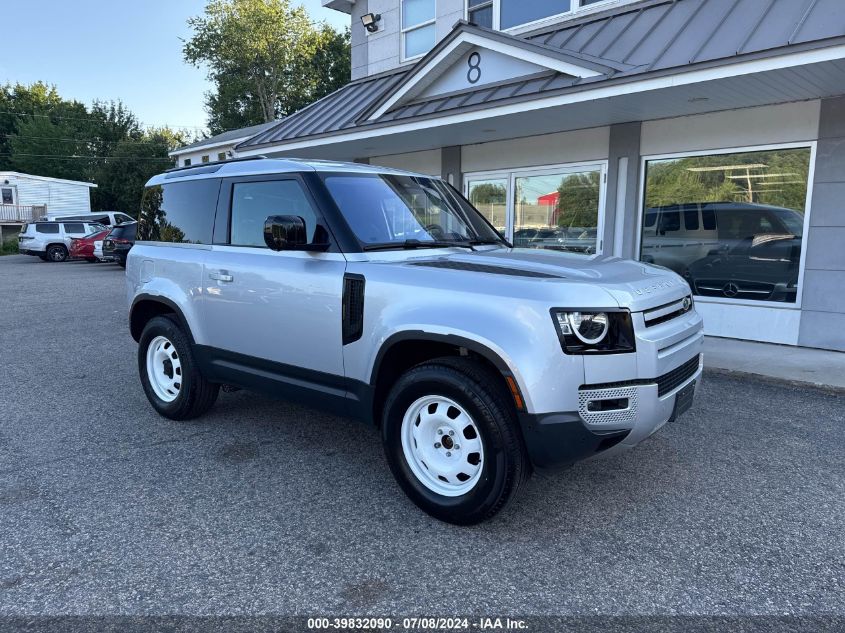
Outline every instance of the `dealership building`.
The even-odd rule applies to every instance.
[[[826,0],[323,0],[324,5],[349,14],[352,31],[352,81],[348,85],[235,146],[236,155],[298,156],[361,161],[444,177],[464,194],[518,246],[569,251],[573,256],[616,255],[666,265],[688,278],[710,335],[845,351],[845,92],[845,1]]]

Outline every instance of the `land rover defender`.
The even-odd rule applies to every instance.
[[[674,272],[658,266],[606,256],[512,247],[454,187],[436,178],[374,166],[310,160],[254,159],[177,169],[151,178],[144,194],[135,247],[128,253],[127,280],[130,331],[137,343],[140,381],[154,409],[174,421],[197,417],[212,407],[223,385],[259,391],[371,422],[379,428],[389,465],[399,485],[420,508],[443,521],[469,525],[490,518],[505,506],[535,469],[549,469],[630,449],[689,408],[702,370],[702,320],[696,312],[688,284]]]

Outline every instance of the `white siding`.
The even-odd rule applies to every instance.
[[[218,162],[218,153],[234,152],[234,145],[241,142],[245,139],[238,139],[235,143],[211,147],[199,148],[195,150],[186,150],[185,152],[175,153],[170,157],[174,159],[175,166],[180,167],[185,166],[185,159],[190,159],[191,166],[202,165],[202,156],[209,156],[209,162]]]
[[[492,170],[506,170],[518,168],[607,160],[609,148],[609,127],[596,128],[528,137],[462,146],[462,172],[467,173]]]
[[[433,176],[440,177],[441,173],[441,149],[399,154],[374,157],[370,159],[370,164],[415,172]]]
[[[36,178],[13,172],[0,172],[0,181],[5,187],[5,180],[17,190],[17,204],[22,206],[35,205],[46,205],[48,213],[60,212],[77,213],[91,212],[90,197],[90,186],[83,183]]]

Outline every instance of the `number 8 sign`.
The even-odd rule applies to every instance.
[[[475,84],[481,79],[481,55],[478,51],[471,53],[467,60],[468,69],[466,79],[471,84]]]

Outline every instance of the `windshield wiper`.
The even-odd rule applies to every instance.
[[[401,242],[388,242],[384,243],[370,244],[363,246],[363,251],[369,251],[399,249],[403,249],[408,250],[422,248],[449,248],[453,247],[464,248],[474,250],[472,241],[422,241],[415,239],[408,239]]]

